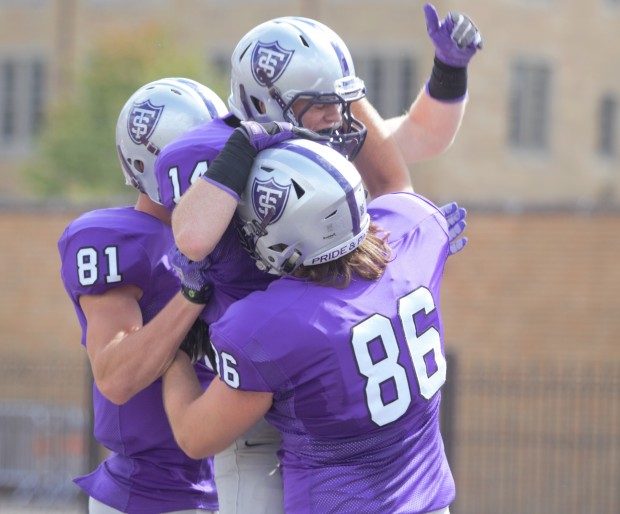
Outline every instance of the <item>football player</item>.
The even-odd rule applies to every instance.
[[[436,154],[450,145],[463,117],[466,95],[466,63],[480,46],[479,33],[468,17],[452,14],[440,23],[433,7],[425,7],[430,35],[436,44],[436,53],[451,62],[436,61],[433,75],[406,115],[384,123],[366,99],[363,81],[356,76],[352,59],[344,42],[325,25],[305,18],[285,17],[269,21],[254,28],[241,39],[232,55],[230,114],[186,133],[164,149],[155,164],[163,204],[174,211],[173,224],[178,247],[189,259],[199,260],[210,254],[210,274],[214,293],[202,316],[206,323],[213,323],[223,314],[230,303],[255,289],[264,289],[272,278],[259,272],[237,241],[234,228],[226,225],[236,206],[228,204],[227,193],[205,180],[199,180],[193,188],[189,187],[204,173],[241,120],[282,121],[317,131],[358,167],[371,196],[381,195],[391,184],[382,170],[406,169],[406,164]],[[261,422],[246,435],[215,457],[215,470],[222,514],[254,512],[262,505],[265,513],[273,513],[282,502],[277,493],[280,487],[275,454],[279,446],[279,436],[267,423]],[[464,228],[465,211],[450,203],[444,210],[450,218],[452,235],[451,250],[457,253],[468,240],[458,237]],[[454,67],[456,56],[460,56],[459,67]],[[224,238],[211,236],[224,232]]]
[[[174,513],[214,512],[218,510],[212,459],[192,459],[182,452],[175,441],[162,405],[161,376],[197,319],[210,295],[208,289],[192,287],[194,279],[203,274],[204,261],[187,268],[182,284],[170,265],[167,254],[173,242],[169,210],[162,205],[154,172],[154,162],[160,150],[178,135],[225,113],[226,106],[210,89],[189,79],[167,78],[150,83],[137,90],[127,101],[119,115],[116,132],[117,148],[126,183],[137,190],[139,196],[134,206],[98,209],[82,215],[68,225],[58,242],[62,265],[61,278],[74,306],[82,331],[82,338],[93,372],[94,436],[111,453],[93,472],[74,480],[89,497],[89,514],[143,512]],[[203,388],[215,375],[203,362],[196,362],[193,369]],[[191,342],[185,349],[192,352]]]
[[[232,133],[225,147],[205,174],[235,204],[248,249],[262,269],[278,278],[264,291],[257,291],[234,303],[210,328],[219,376],[203,394],[186,355],[180,351],[164,377],[164,404],[179,445],[194,458],[220,453],[247,436],[249,430],[265,418],[281,437],[279,453],[284,491],[284,510],[288,513],[396,512],[447,514],[456,492],[439,429],[440,390],[447,376],[439,302],[441,278],[450,250],[450,235],[444,214],[429,201],[413,192],[407,172],[384,177],[394,189],[378,196],[367,206],[361,176],[349,161],[329,146],[302,139],[271,144],[287,130],[287,125],[257,126],[256,122],[245,122]]]

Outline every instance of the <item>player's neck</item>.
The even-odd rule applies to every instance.
[[[171,213],[162,205],[158,204],[149,198],[146,194],[140,193],[140,194],[134,208],[139,211],[144,212],[156,218],[169,225],[171,224]]]

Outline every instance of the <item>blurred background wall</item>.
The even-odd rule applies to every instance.
[[[465,120],[453,146],[443,155],[410,167],[416,190],[439,204],[455,199],[468,209],[468,248],[448,261],[441,303],[451,364],[445,406],[444,433],[457,480],[456,513],[616,513],[620,511],[620,344],[620,273],[615,265],[620,249],[620,0],[558,0],[438,1],[434,2],[441,17],[452,9],[468,13],[484,36],[484,48],[469,65],[469,103]],[[425,82],[432,67],[433,48],[427,36],[421,0],[260,0],[0,0],[0,275],[0,427],[0,491],[11,509],[43,502],[46,509],[64,510],[79,497],[69,478],[92,468],[100,452],[89,439],[89,377],[76,318],[60,281],[56,242],[67,223],[86,209],[134,198],[68,198],[35,193],[25,180],[24,166],[38,150],[38,137],[44,125],[54,125],[53,106],[82,93],[81,71],[91,63],[95,45],[154,26],[167,30],[182,54],[197,54],[204,68],[199,79],[209,85],[211,78],[226,84],[230,55],[239,38],[257,23],[282,15],[308,16],[324,22],[343,37],[354,57],[357,73],[366,81],[369,97],[385,118],[403,113]],[[109,173],[123,180],[114,156],[114,132],[98,142],[113,158]],[[225,86],[218,91],[224,99],[229,94]],[[123,45],[141,44],[125,37]]]

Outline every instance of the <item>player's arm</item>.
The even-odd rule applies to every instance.
[[[103,395],[116,404],[124,403],[159,377],[171,363],[184,337],[205,305],[190,302],[180,293],[173,297],[163,310],[144,326],[139,301],[142,291],[135,286],[128,285],[109,290],[103,294],[81,296],[79,301],[87,321],[86,347],[95,382]]]
[[[176,244],[180,251],[193,261],[201,260],[210,254],[230,223],[235,212],[240,196],[244,189],[255,157],[258,151],[279,141],[296,137],[290,124],[281,123],[261,124],[254,122],[243,122],[241,127],[235,129],[222,150],[202,177],[193,184],[181,198],[172,215],[172,226]]]
[[[353,162],[361,175],[365,186],[371,198],[375,198],[384,194],[397,191],[407,191],[414,192],[409,171],[397,144],[397,140],[391,136],[385,122],[366,98],[353,103],[351,107],[353,115],[367,126],[366,139],[359,153]]]
[[[451,146],[457,134],[464,116],[466,105],[466,99],[451,103],[443,102],[432,98],[424,88],[413,103],[408,112],[404,115],[386,120],[387,129],[392,134],[405,162],[414,163],[434,156],[439,154]]]
[[[465,111],[467,99],[467,67],[470,60],[482,46],[482,36],[470,18],[463,14],[451,12],[440,22],[437,12],[432,4],[425,4],[424,9],[428,33],[435,47],[435,56],[433,69],[426,86],[422,89],[406,114],[386,121],[389,131],[393,134],[406,162],[413,163],[441,153],[451,145],[460,127]]]
[[[164,375],[163,380],[163,397],[165,410],[171,425],[175,439],[183,451],[189,456],[196,459],[216,454],[230,446],[234,441],[258,422],[267,412],[272,405],[273,393],[242,391],[231,388],[220,379],[213,380],[204,394],[187,357],[183,352],[178,352],[173,362]]]

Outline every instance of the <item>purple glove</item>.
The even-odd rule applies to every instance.
[[[171,265],[176,271],[181,281],[181,290],[186,299],[194,303],[201,304],[206,304],[210,298],[212,293],[212,289],[207,278],[206,271],[210,264],[209,257],[199,261],[192,261],[185,256],[176,246],[173,246],[168,254],[168,258]]]
[[[304,128],[297,127],[287,122],[273,122],[261,123],[254,121],[242,121],[239,128],[235,129],[244,134],[252,146],[258,151],[260,151],[275,144],[286,140],[303,137],[311,139],[320,139],[319,134]]]
[[[462,233],[467,225],[465,221],[466,213],[466,209],[459,207],[456,202],[453,202],[440,207],[440,211],[442,212],[448,223],[449,239],[449,256],[453,255],[459,252],[466,246],[468,239],[467,237],[457,239]]]
[[[466,67],[477,50],[482,48],[482,37],[479,31],[470,18],[463,14],[451,11],[441,23],[435,8],[432,4],[425,4],[424,9],[428,33],[435,47],[435,56],[443,63],[451,67],[460,68]]]

